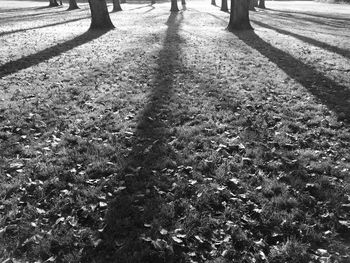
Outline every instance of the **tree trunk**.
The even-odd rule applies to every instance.
[[[50,0],[49,3],[49,7],[55,7],[59,5],[57,1],[58,0]]]
[[[249,0],[231,0],[231,5],[230,20],[227,28],[229,31],[238,30],[249,30],[253,29],[250,23],[249,16]]]
[[[186,5],[186,0],[181,0],[181,3],[183,6]]]
[[[249,10],[252,11],[256,11],[255,7],[259,6],[258,5],[258,4],[257,0],[249,0]]]
[[[221,3],[221,11],[228,12],[228,7],[227,0],[222,0]]]
[[[216,6],[216,1],[215,0],[211,0],[211,4]]]
[[[126,3],[126,0],[120,0],[120,4],[121,2],[122,4]]]
[[[259,4],[258,7],[263,9],[267,8],[265,6],[265,0],[259,0]]]
[[[114,26],[111,21],[110,18],[105,0],[88,0],[91,12],[91,22],[90,29],[110,29],[114,28]]]
[[[79,8],[77,4],[76,0],[69,0],[69,5],[68,10],[80,9]]]
[[[151,5],[156,4],[156,1],[155,0],[151,0]]]
[[[121,4],[120,6],[120,1],[118,0],[113,0],[113,8],[112,12],[115,12],[122,11]]]
[[[171,10],[169,11],[174,12],[178,12],[179,10],[177,2],[177,0],[171,0]]]

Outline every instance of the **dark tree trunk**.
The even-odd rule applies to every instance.
[[[155,4],[157,2],[155,0],[151,0],[151,5]]]
[[[211,4],[216,6],[216,1],[215,0],[211,0]]]
[[[120,6],[120,1],[118,0],[113,0],[113,8],[112,12],[115,12],[122,11],[121,4]]]
[[[120,0],[120,4],[121,2],[122,4],[126,3],[126,0]]]
[[[171,7],[170,11],[173,12],[178,12],[179,10],[177,2],[177,0],[171,0]]]
[[[50,0],[49,3],[49,7],[55,7],[59,5],[57,1],[58,0]]]
[[[259,0],[259,4],[258,7],[263,9],[267,8],[265,6],[265,0]]]
[[[231,0],[231,4],[230,19],[227,29],[230,31],[237,30],[248,30],[252,29],[249,18],[249,0]]]
[[[221,3],[221,11],[228,12],[228,7],[227,0],[222,0]]]
[[[186,0],[181,0],[181,3],[183,6],[186,5]]]
[[[69,5],[68,10],[80,9],[79,8],[77,4],[76,0],[69,0]]]
[[[105,0],[88,0],[91,12],[91,22],[90,29],[111,29],[115,27],[112,23],[110,18]]]
[[[258,5],[257,0],[249,0],[249,10],[252,11],[256,11],[255,7],[259,6]]]

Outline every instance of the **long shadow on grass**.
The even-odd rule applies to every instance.
[[[150,4],[142,6],[129,9],[126,9],[126,11],[128,11],[140,9],[149,7],[153,7],[152,4]]]
[[[171,139],[171,129],[167,125],[173,121],[170,106],[175,87],[174,77],[175,71],[183,66],[179,61],[180,42],[179,29],[183,18],[181,13],[171,13],[167,23],[168,27],[162,49],[159,53],[156,72],[153,83],[153,87],[149,95],[147,104],[138,119],[138,123],[134,134],[133,147],[127,158],[125,167],[117,178],[117,182],[125,181],[126,188],[117,193],[115,199],[110,203],[106,218],[106,226],[101,236],[103,241],[95,250],[85,249],[83,262],[130,262],[135,263],[140,262],[144,263],[153,262],[176,262],[176,255],[172,254],[164,241],[155,243],[157,239],[167,239],[159,233],[159,226],[166,227],[165,214],[160,212],[166,193],[171,186],[170,176],[165,174],[164,169],[175,168],[176,155],[168,143]]]
[[[49,7],[47,6],[41,6],[39,7],[32,7],[16,8],[4,9],[0,8],[0,14],[3,13],[11,13],[25,11],[39,10],[44,9]],[[51,7],[52,9],[56,7]]]
[[[298,16],[290,14],[282,13],[277,13],[273,14],[269,14],[279,18],[286,19],[294,20],[296,23],[301,22],[310,22],[316,24],[332,27],[337,28],[348,28],[349,26],[349,21],[345,20],[339,20],[323,19],[314,17]]]
[[[308,12],[301,12],[295,11],[281,10],[266,8],[266,10],[274,11],[276,12],[292,14],[297,15],[305,15],[314,17],[324,19],[329,19],[343,21],[350,21],[350,19],[348,18],[339,18],[334,16],[330,16],[319,14],[312,13]]]
[[[278,28],[272,26],[261,22],[256,20],[252,20],[254,23],[258,25],[275,31],[282,34],[291,36],[301,40],[312,45],[319,47],[338,54],[347,58],[350,58],[350,51],[333,46],[323,42],[316,40],[312,38],[301,35],[288,31]]]
[[[85,19],[92,17],[90,16],[87,16],[78,18],[75,19],[67,20],[55,23],[43,25],[42,26],[38,26],[29,28],[20,29],[4,32],[0,32],[0,37],[6,35],[8,35],[21,32],[25,32],[31,30],[39,29],[49,27],[65,24],[69,23],[74,22]]]
[[[83,34],[65,42],[57,44],[51,47],[45,49],[37,53],[26,56],[14,61],[11,61],[0,66],[0,79],[6,76],[38,64],[49,59],[59,55],[74,48],[84,44],[98,38],[108,32],[110,30],[94,30],[92,31],[88,31]]]
[[[305,87],[311,93],[330,109],[337,113],[340,119],[347,123],[350,123],[350,106],[349,102],[350,96],[350,89],[347,87],[339,84],[323,75],[314,68],[303,63],[287,53],[271,45],[262,39],[253,31],[245,31],[243,32],[235,32],[235,35],[249,46],[256,50],[273,62],[287,74]]]
[[[26,20],[26,18],[29,18],[28,20],[32,20],[31,18],[36,19],[40,19],[43,17],[50,15],[57,15],[59,12],[59,14],[67,10],[59,10],[55,12],[52,11],[39,13],[37,13],[29,14],[12,16],[4,17],[0,18],[0,21],[10,22],[21,21]]]

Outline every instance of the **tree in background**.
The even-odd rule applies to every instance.
[[[170,11],[173,12],[178,12],[179,10],[177,2],[177,0],[171,0],[171,7]]]
[[[69,0],[69,5],[68,10],[80,9],[79,8],[77,4],[76,0]]]
[[[249,16],[249,0],[231,0],[231,7],[229,24],[228,25],[227,30],[231,31],[238,30],[249,30],[253,29],[250,23]]]
[[[211,0],[211,4],[216,6],[216,1],[215,0]]]
[[[49,7],[54,7],[59,6],[58,2],[56,1],[58,0],[49,0]]]
[[[122,11],[121,4],[120,6],[120,1],[118,0],[113,0],[113,8],[112,12],[115,12]]]
[[[227,0],[222,0],[221,3],[221,11],[228,12],[228,7]]]
[[[121,2],[122,4],[126,3],[126,0],[120,0],[120,4]]]
[[[259,4],[258,7],[263,9],[267,8],[265,6],[265,0],[259,0]]]
[[[91,22],[90,29],[110,29],[114,28],[114,26],[111,21],[108,11],[107,5],[105,0],[88,0],[91,12]]]
[[[249,0],[249,10],[254,11],[256,11],[255,7],[259,6],[258,5],[258,0]]]
[[[181,0],[181,3],[184,7],[186,4],[186,0]]]

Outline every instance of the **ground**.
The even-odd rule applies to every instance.
[[[1,1],[0,14],[0,198],[0,259],[5,262],[280,262],[350,262],[350,46],[350,6],[308,2],[266,2],[267,9],[249,13],[255,31],[233,32],[225,31],[230,16],[208,1],[187,1],[187,6],[178,13],[169,13],[170,3],[147,4],[134,2],[122,5],[123,11],[110,14],[116,29],[108,31],[88,31],[90,21],[87,3],[79,3],[80,10],[65,11],[67,7],[44,8],[49,3],[28,1]]]

